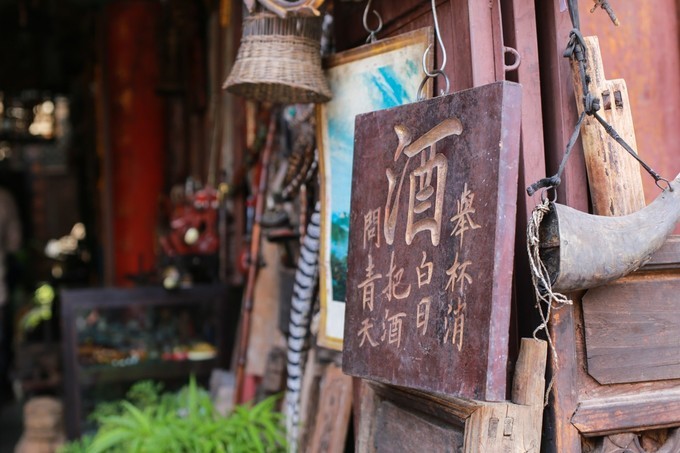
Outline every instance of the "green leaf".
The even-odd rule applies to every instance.
[[[142,431],[147,432],[147,433],[151,431],[151,421],[149,415],[141,411],[136,407],[132,404],[126,401],[121,402],[123,409],[127,411],[130,416],[134,418],[140,428],[142,428]]]
[[[99,453],[106,452],[115,447],[124,447],[130,439],[130,432],[123,429],[113,429],[111,430],[98,432],[93,441],[87,453]]]

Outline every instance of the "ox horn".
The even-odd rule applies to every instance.
[[[680,218],[680,174],[650,205],[632,214],[616,217],[601,216],[588,214],[563,205],[551,203],[549,212],[544,217],[539,227],[540,243],[540,256],[549,274],[553,290],[562,293],[590,288],[604,284],[624,276],[644,265],[661,246],[673,231],[677,222]]]

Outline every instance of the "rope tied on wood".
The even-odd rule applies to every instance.
[[[556,371],[559,367],[557,352],[548,329],[552,312],[566,305],[571,305],[572,301],[566,296],[553,290],[549,273],[540,256],[540,226],[544,216],[550,212],[550,202],[547,198],[534,208],[527,230],[527,249],[531,271],[532,281],[535,291],[536,305],[542,321],[533,332],[533,338],[538,340],[537,334],[544,329],[551,354],[553,369],[552,377],[546,387],[544,405],[548,405],[549,396],[554,383]]]

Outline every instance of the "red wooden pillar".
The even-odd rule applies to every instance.
[[[158,201],[163,181],[163,119],[162,102],[155,92],[159,77],[157,30],[159,11],[158,4],[150,2],[118,1],[107,4],[105,48],[110,144],[111,206],[113,226],[113,252],[115,264],[115,285],[130,285],[127,275],[150,269],[155,261],[155,233],[158,215]]]

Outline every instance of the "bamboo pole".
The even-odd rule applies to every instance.
[[[271,113],[266,142],[261,159],[261,167],[258,185],[253,225],[251,235],[248,273],[241,310],[240,320],[237,367],[234,397],[236,405],[241,402],[245,376],[244,376],[250,332],[254,291],[259,265],[259,255],[261,240],[261,221],[265,205],[268,175],[268,168],[273,148],[277,116],[273,110]]]

